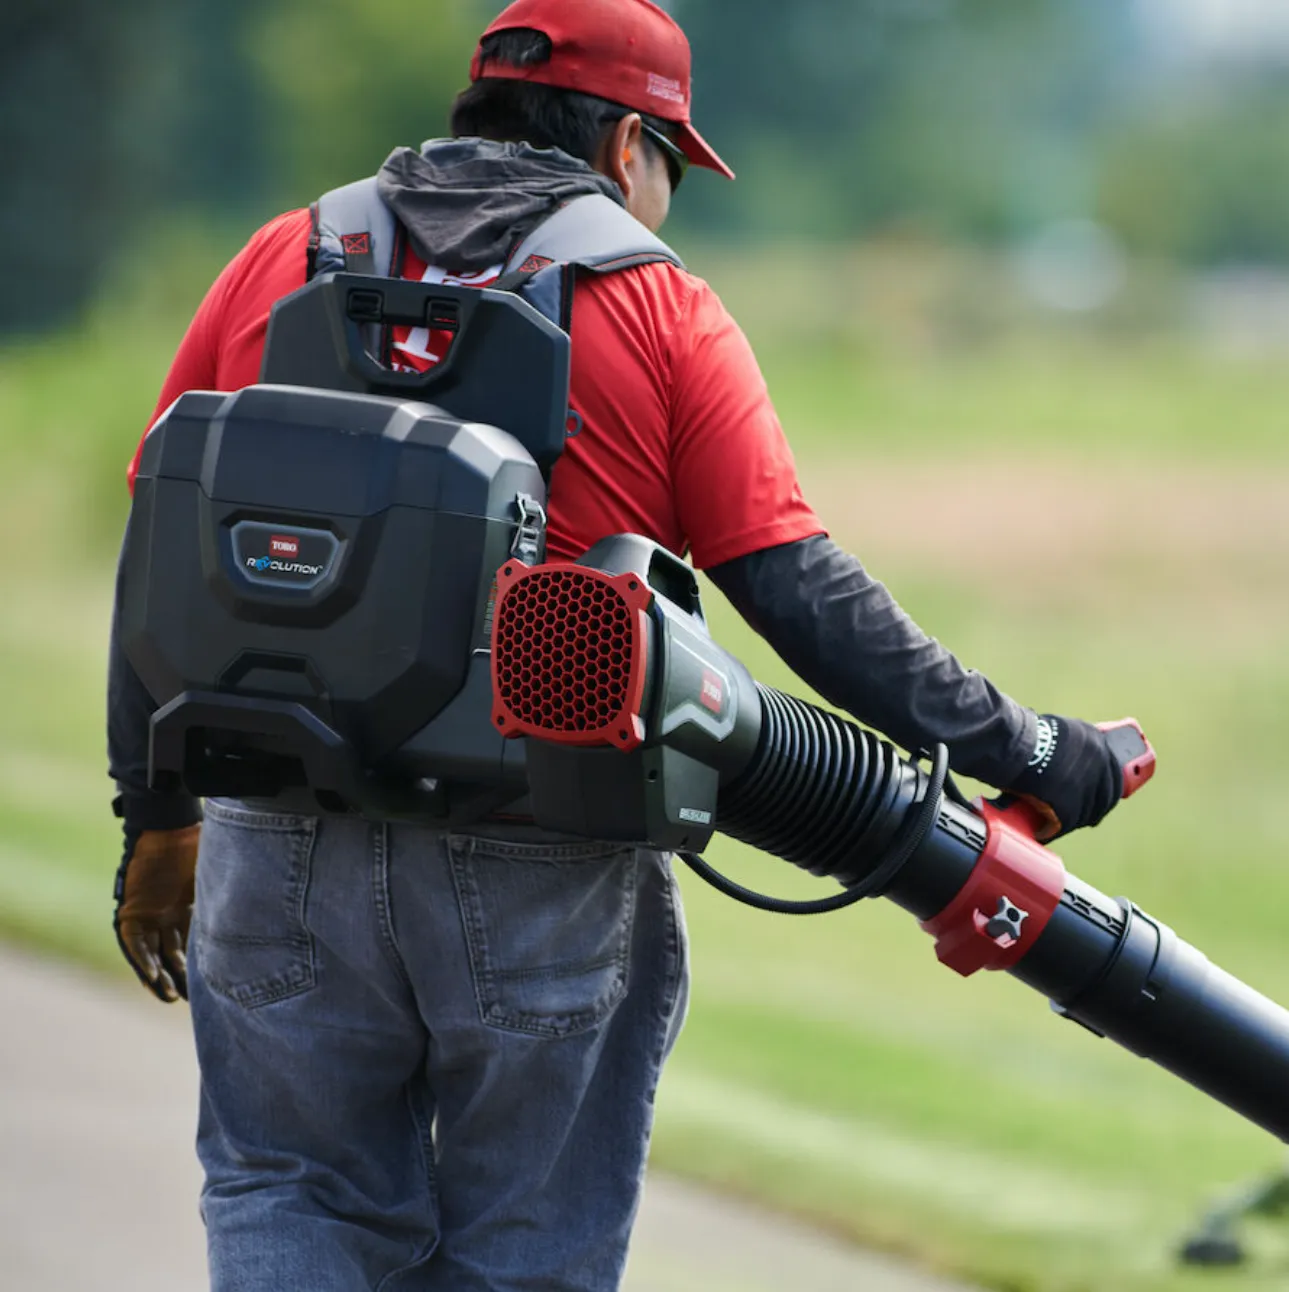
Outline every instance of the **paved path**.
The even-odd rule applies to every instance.
[[[66,1292],[197,1292],[205,1286],[203,1240],[195,1205],[199,1179],[191,1148],[196,1082],[184,1011],[158,1007],[143,995],[101,983],[81,972],[0,949],[0,1291]],[[845,1246],[803,1227],[662,1178],[649,1182],[625,1292],[966,1292]]]

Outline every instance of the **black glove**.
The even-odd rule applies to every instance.
[[[1037,741],[1027,767],[1006,790],[1046,809],[1047,827],[1039,836],[1044,842],[1073,830],[1098,824],[1114,807],[1122,795],[1124,770],[1109,746],[1106,735],[1095,726],[1084,721],[1047,714],[1037,718]]]

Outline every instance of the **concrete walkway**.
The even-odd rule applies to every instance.
[[[191,1149],[197,1081],[184,1012],[74,970],[0,949],[0,1288],[62,1292],[194,1292],[205,1287],[203,1237],[195,1206],[200,1178]],[[962,1288],[905,1269],[895,1262],[861,1253],[800,1226],[663,1178],[651,1179],[633,1249],[627,1292],[965,1292]]]

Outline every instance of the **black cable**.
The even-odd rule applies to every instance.
[[[716,870],[697,854],[679,850],[677,854],[688,867],[721,893],[756,909],[780,914],[799,915],[826,913],[846,908],[867,897],[880,895],[920,845],[938,818],[948,773],[948,751],[944,743],[935,746],[932,768],[920,806],[900,838],[894,842],[889,852],[862,881],[826,898],[798,901],[776,898],[744,887]]]
[[[970,811],[975,810],[971,802],[963,792],[957,783],[952,773],[946,772],[944,783],[944,797],[951,802]],[[934,754],[922,747],[913,754],[913,761],[919,761],[932,758]]]

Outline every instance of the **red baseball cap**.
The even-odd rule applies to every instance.
[[[488,64],[487,78],[526,80],[593,95],[676,124],[675,142],[695,166],[710,168],[733,180],[735,174],[690,124],[691,86],[691,53],[687,37],[672,18],[649,0],[515,0],[486,30],[481,39],[512,28],[539,30],[551,40],[552,56],[546,63],[522,67],[495,62]],[[482,76],[482,56],[477,49],[471,64],[472,82]]]

